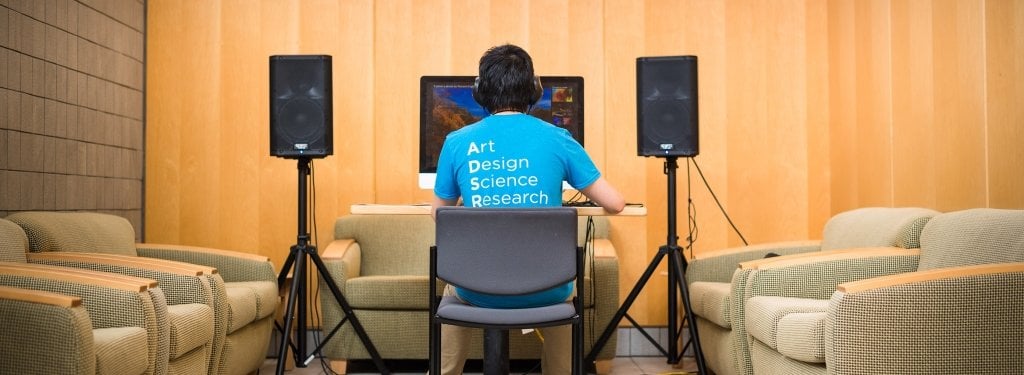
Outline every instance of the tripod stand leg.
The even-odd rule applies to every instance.
[[[279,347],[276,374],[283,374],[285,370],[287,351],[291,340],[292,324],[294,320],[294,314],[298,303],[305,303],[297,298],[300,295],[299,290],[304,280],[305,268],[305,263],[304,259],[295,260],[296,257],[302,258],[301,255],[296,256],[297,253],[302,253],[293,249],[288,258],[294,261],[293,280],[286,303],[281,342]],[[286,275],[287,268],[282,268],[282,275]],[[299,359],[299,353],[294,353],[297,363]]]
[[[278,276],[278,286],[279,288],[283,287],[286,283],[288,274],[288,270],[292,269],[293,263],[295,259],[297,251],[293,249],[289,253],[282,267],[282,272]]]
[[[690,303],[690,299],[688,295],[688,288],[685,281],[682,256],[679,251],[673,251],[670,256],[673,257],[673,266],[671,272],[674,272],[682,297],[691,340],[694,350],[694,356],[698,366],[698,371],[700,375],[707,374],[707,372],[696,326],[695,320]]]
[[[597,355],[615,332],[619,324],[630,308],[664,256],[664,252],[659,252],[649,265],[609,323],[600,337],[594,343],[590,351],[585,359],[587,363],[593,363],[596,359]]]
[[[336,301],[337,301],[354,330],[380,372],[385,375],[390,373],[372,342],[354,313],[353,310],[338,288],[333,278],[328,271],[322,260],[315,251],[309,255],[317,269],[319,274],[324,280]]]

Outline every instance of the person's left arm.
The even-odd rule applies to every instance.
[[[431,204],[431,216],[436,219],[436,211],[438,207],[447,206],[453,206],[457,205],[459,199],[445,199],[435,196]]]

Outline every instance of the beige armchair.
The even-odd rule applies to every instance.
[[[21,288],[0,287],[0,318],[7,327],[0,335],[0,373],[39,373],[91,375],[96,374],[96,358],[92,323],[80,297]],[[145,345],[145,335],[143,329],[138,336],[137,348]],[[134,354],[145,358],[145,351]],[[48,322],[45,324],[33,324],[33,322]]]
[[[926,222],[939,212],[921,208],[889,208],[873,207],[852,210],[835,215],[825,225],[821,240],[783,242],[754,245],[727,249],[698,255],[688,263],[686,274],[692,306],[707,366],[718,375],[752,374],[746,329],[743,323],[745,311],[744,296],[746,289],[746,279],[751,270],[739,266],[743,263],[765,258],[769,254],[794,257],[817,254],[824,251],[874,246],[894,246],[904,248],[917,248],[920,232]]]
[[[428,215],[350,215],[338,219],[335,224],[335,239],[321,254],[326,266],[380,354],[384,359],[428,359],[429,247],[434,244],[434,220]],[[608,223],[606,218],[594,216],[595,232],[591,253],[587,258],[584,302],[585,352],[591,348],[596,335],[590,334],[591,328],[598,334],[609,322],[618,307],[618,264],[614,248],[608,238]],[[368,359],[369,355],[347,322],[324,347],[324,355],[332,360],[332,366],[340,370],[347,360]],[[536,335],[512,334],[510,338],[509,359],[540,359],[541,346]],[[331,294],[321,294],[324,332],[330,332],[344,316]],[[597,357],[599,361],[610,361],[615,355],[616,339],[613,335]],[[482,334],[474,336],[470,358],[482,359]],[[581,244],[587,227],[585,218],[581,218],[579,240]]]
[[[163,293],[153,280],[67,268],[25,263],[28,242],[23,231],[13,223],[0,218],[0,286],[0,320],[5,324],[0,333],[0,374],[166,374],[168,370],[168,353],[167,310]]]
[[[128,220],[112,215],[89,213],[21,212],[8,217],[26,230],[32,252],[41,254],[29,256],[32,261],[150,277],[160,281],[173,305],[188,305],[186,314],[194,316],[201,304],[212,307],[212,320],[179,319],[183,322],[213,321],[212,329],[188,329],[184,326],[176,327],[178,340],[173,340],[172,354],[182,358],[181,362],[172,362],[172,368],[184,373],[245,374],[255,371],[262,365],[272,332],[274,314],[279,298],[274,268],[266,257],[252,254],[196,247],[135,243],[135,233]],[[197,343],[194,335],[203,332],[212,334],[212,343],[202,359],[187,346]]]
[[[746,325],[749,334],[754,372],[760,374],[828,373],[835,374],[891,373],[908,374],[960,373],[1018,373],[1024,366],[1020,346],[1024,331],[1024,305],[1018,291],[1024,286],[1024,210],[973,209],[938,215],[929,221],[921,233],[921,249],[909,253],[867,254],[837,258],[829,255],[771,262],[758,266],[749,274]]]

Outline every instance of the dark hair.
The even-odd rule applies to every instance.
[[[535,77],[532,59],[526,51],[516,45],[506,44],[493,47],[486,51],[479,61],[479,74],[477,79],[476,96],[478,102],[486,109],[492,113],[504,110],[513,110],[526,112],[529,106],[533,104],[535,92]]]

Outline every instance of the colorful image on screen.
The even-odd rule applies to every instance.
[[[489,114],[476,102],[472,94],[473,76],[425,76],[421,78],[419,173],[436,173],[437,162],[445,137],[451,132],[478,121]],[[530,114],[569,131],[582,146],[584,133],[583,120],[583,77],[540,77],[545,90],[539,102],[531,108]]]

